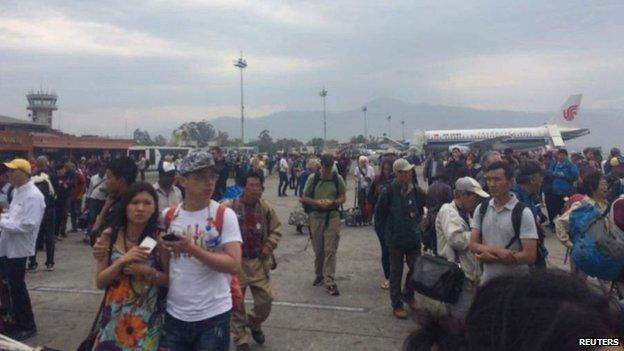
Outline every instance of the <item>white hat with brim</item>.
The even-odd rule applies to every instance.
[[[405,171],[409,171],[413,169],[414,166],[411,164],[406,160],[401,158],[401,159],[396,160],[393,164],[393,172]]]
[[[481,185],[474,178],[468,177],[462,177],[457,180],[455,184],[455,190],[459,190],[474,193],[483,198],[488,198],[491,196],[482,189]]]

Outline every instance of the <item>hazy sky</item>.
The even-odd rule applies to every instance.
[[[318,92],[325,86],[329,92],[328,110],[353,109],[372,99],[382,97],[397,98],[408,102],[468,106],[481,108],[541,111],[554,110],[570,94],[584,92],[583,108],[624,108],[624,1],[527,0],[523,1],[378,1],[356,0],[322,1],[193,0],[55,1],[1,0],[0,5],[0,115],[27,118],[25,92],[42,86],[56,91],[63,131],[123,135],[127,119],[128,131],[138,127],[157,131],[184,121],[239,114],[240,77],[233,64],[241,49],[249,65],[245,72],[246,112],[251,118],[282,110],[316,110],[322,108]]]

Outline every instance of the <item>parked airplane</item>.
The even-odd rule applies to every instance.
[[[589,134],[589,129],[573,127],[579,110],[582,94],[577,94],[569,97],[556,115],[543,126],[528,128],[507,128],[473,129],[420,131],[415,133],[413,145],[418,144],[423,145],[426,151],[446,151],[458,147],[463,150],[469,149],[484,150],[501,150],[507,148],[513,148],[514,150],[533,149],[548,145],[555,147],[565,147],[564,141]]]

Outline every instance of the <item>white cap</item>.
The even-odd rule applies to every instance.
[[[399,171],[407,171],[412,170],[414,166],[411,164],[405,159],[401,158],[402,159],[397,159],[393,164],[393,172],[395,173]]]
[[[483,198],[489,198],[490,195],[484,191],[479,183],[474,179],[470,177],[462,177],[457,180],[455,184],[455,190],[459,190],[474,193]]]

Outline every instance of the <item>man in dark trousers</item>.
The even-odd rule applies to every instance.
[[[8,283],[12,305],[12,310],[15,320],[15,329],[7,333],[12,339],[21,340],[34,336],[37,332],[29,294],[25,282],[25,271],[27,258],[35,254],[35,245],[38,232],[46,208],[44,197],[30,178],[32,172],[30,164],[26,159],[16,159],[4,164],[9,170],[9,181],[14,187],[12,199],[8,211],[0,215],[0,268],[3,277]]]
[[[106,179],[106,189],[107,197],[103,206],[95,221],[90,234],[91,244],[92,246],[103,230],[110,226],[113,222],[117,211],[120,205],[120,196],[122,192],[135,182],[138,174],[138,170],[136,165],[132,158],[124,157],[122,158],[113,160],[108,163],[105,175]]]
[[[218,147],[214,147],[210,149],[215,163],[215,171],[218,175],[218,179],[216,181],[215,187],[212,199],[216,201],[220,201],[223,197],[227,186],[227,180],[229,176],[230,172],[230,166],[223,156],[222,149]]]
[[[45,244],[46,254],[46,271],[53,271],[55,262],[54,260],[55,246],[54,224],[55,214],[55,205],[56,193],[53,185],[54,181],[50,174],[51,173],[48,169],[48,159],[44,156],[40,156],[36,161],[37,170],[31,179],[44,197],[45,205],[44,215],[39,229],[36,246],[39,251]],[[35,254],[29,258],[28,271],[36,271],[38,265]]]
[[[414,298],[414,288],[412,280],[414,263],[420,252],[422,231],[420,225],[424,212],[426,197],[425,192],[412,182],[412,172],[413,166],[406,159],[397,159],[393,165],[393,172],[396,178],[382,191],[376,207],[376,218],[385,218],[386,228],[385,233],[390,259],[390,298],[394,316],[400,319],[407,319],[408,313],[403,307],[404,302],[408,303],[411,309],[415,311],[421,308]],[[402,289],[403,270],[405,261],[409,267],[406,281]]]

